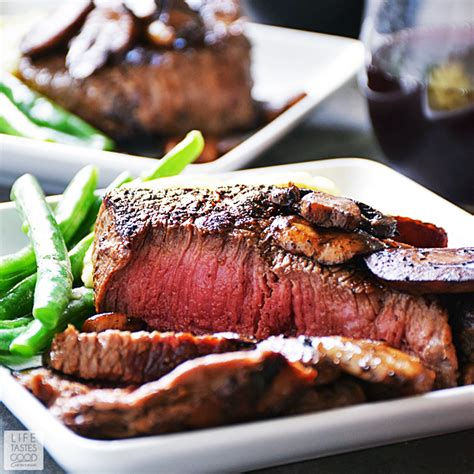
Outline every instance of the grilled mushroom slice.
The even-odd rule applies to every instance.
[[[419,294],[442,293],[465,293],[474,292],[474,247],[469,248],[449,249],[421,248],[393,248],[374,253],[365,258],[368,267],[374,275],[391,286],[401,290]]]
[[[385,248],[385,243],[363,231],[351,232],[329,229],[318,229],[310,225],[308,221],[296,216],[279,216],[273,220],[266,233],[266,238],[270,238],[280,247],[290,252],[308,257],[324,265],[330,265],[341,264],[351,259],[357,255],[365,255]]]
[[[89,0],[77,0],[73,2],[67,2],[67,4],[56,10],[56,12],[36,25],[23,39],[20,46],[22,54],[33,56],[39,55],[48,52],[61,46],[65,46],[70,39],[77,33],[84,22],[89,13],[93,8],[93,2]]]
[[[124,52],[131,44],[137,32],[135,21],[131,13],[124,8],[117,7],[113,8],[95,8],[88,16],[80,34],[73,39],[66,57],[66,64],[71,75],[77,79],[83,79],[89,76],[95,71],[107,63],[110,57]]]

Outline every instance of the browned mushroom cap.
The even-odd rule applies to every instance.
[[[395,218],[391,216],[386,216],[379,211],[364,203],[355,201],[362,214],[361,228],[373,235],[380,238],[391,238],[396,234],[397,228],[397,222]]]
[[[129,317],[124,314],[110,312],[112,313],[103,313],[92,316],[85,321],[82,327],[82,332],[102,332],[111,329],[134,332],[148,329],[147,325],[143,319]]]
[[[360,225],[362,221],[361,211],[355,202],[347,198],[334,196],[320,192],[312,192],[305,195],[301,200],[299,208],[299,214],[313,224],[323,227],[333,227],[351,231],[356,229]]]
[[[469,248],[447,249],[392,248],[377,252],[365,258],[367,265],[371,272],[386,283],[395,288],[419,294],[434,293],[465,293],[474,292],[474,247]]]
[[[21,52],[25,55],[33,56],[44,53],[64,45],[77,33],[84,22],[88,14],[93,8],[93,2],[89,0],[77,0],[73,2],[69,2],[32,28],[23,39],[20,45]]]
[[[292,253],[303,255],[312,259],[323,265],[332,265],[344,263],[357,255],[364,255],[385,248],[385,243],[363,231],[353,232],[346,232],[330,229],[318,229],[312,226],[305,220],[296,216],[282,216],[275,219],[266,232],[266,237],[272,239],[274,243]]]
[[[97,8],[89,14],[79,35],[75,37],[71,43],[66,59],[66,64],[70,73],[74,78],[81,79],[85,78],[104,65],[111,56],[124,52],[130,46],[137,32],[133,16],[126,10],[117,6],[116,8]]]

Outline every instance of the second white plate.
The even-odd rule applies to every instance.
[[[363,61],[363,47],[359,41],[341,37],[255,24],[247,24],[247,33],[253,45],[253,58],[254,96],[258,99],[265,100],[286,98],[303,91],[308,94],[305,98],[229,152],[214,162],[190,166],[188,172],[210,173],[235,170],[242,168],[287,133],[324,99],[336,90],[355,74]],[[147,158],[30,140],[11,136],[0,135],[0,176],[4,182],[10,181],[24,173],[29,172],[46,181],[66,184],[77,170],[89,163],[101,167],[101,184],[106,185],[120,172],[127,168],[136,175],[157,165],[156,160]]]

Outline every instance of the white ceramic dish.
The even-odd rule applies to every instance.
[[[252,135],[238,146],[214,162],[189,167],[189,172],[209,173],[236,170],[244,167],[259,154],[273,144],[290,130],[324,99],[354,75],[363,62],[363,47],[358,41],[340,37],[255,24],[248,24],[247,31],[253,46],[253,76],[255,81],[254,96],[260,100],[288,98],[297,93],[305,91],[307,96],[273,121]],[[90,163],[101,167],[101,178],[104,184],[111,181],[124,167],[137,174],[156,166],[156,161],[152,159],[29,140],[0,134],[0,177],[5,183],[26,172],[33,173],[45,181],[66,183],[80,167]]]
[[[474,427],[474,386],[447,389],[420,396],[384,402],[366,404],[309,415],[290,417],[186,433],[116,441],[96,441],[77,436],[52,417],[46,409],[14,380],[6,369],[0,369],[0,383],[2,401],[30,430],[44,432],[46,449],[67,471],[152,472],[219,472],[238,471],[324,456],[342,452]],[[396,213],[434,222],[448,230],[451,246],[473,245],[474,217],[381,164],[359,159],[337,159],[236,172],[242,176],[251,173],[265,175],[271,171],[289,172],[299,170],[327,177],[335,181],[342,194],[362,200],[386,212]],[[24,237],[12,203],[0,204],[0,248],[2,253],[9,252],[22,245]]]

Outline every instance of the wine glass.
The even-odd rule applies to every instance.
[[[368,0],[361,35],[366,48],[366,65],[359,78],[360,86],[367,98],[369,112],[375,134],[386,157],[393,166],[414,179],[456,203],[474,208],[474,0]]]

